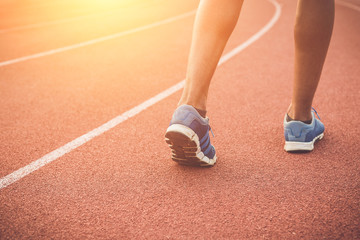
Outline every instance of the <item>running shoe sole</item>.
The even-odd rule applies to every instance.
[[[299,142],[289,141],[285,141],[285,145],[284,147],[285,151],[289,152],[304,151],[312,151],[314,148],[314,143],[318,140],[322,139],[324,135],[324,133],[322,133],[316,137],[310,142]]]
[[[169,126],[166,132],[165,137],[166,142],[172,150],[172,157],[171,155],[172,160],[182,165],[198,166],[202,167],[206,167],[213,166],[216,162],[216,154],[213,159],[211,159],[204,155],[202,151],[201,151],[199,139],[196,133],[190,128],[180,124],[174,124]]]

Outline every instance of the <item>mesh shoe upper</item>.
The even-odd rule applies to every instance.
[[[311,124],[306,124],[300,121],[291,121],[287,122],[286,120],[286,116],[285,114],[284,123],[284,133],[285,139],[286,141],[305,142],[309,142],[313,141],[313,139],[319,135],[324,132],[324,127],[323,123],[319,120],[315,118],[313,111],[312,114],[312,120]]]

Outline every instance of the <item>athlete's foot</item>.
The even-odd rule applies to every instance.
[[[195,108],[189,105],[180,105],[175,111],[165,135],[165,140],[169,145],[172,150],[171,158],[180,164],[186,165],[203,166],[211,166],[215,164],[216,160],[215,148],[211,145],[209,133],[210,129],[208,118],[202,118]]]
[[[285,115],[284,122],[284,126],[285,144],[284,149],[288,152],[305,151],[309,151],[313,150],[315,141],[323,138],[324,132],[324,126],[320,119],[316,119],[313,112],[311,112],[312,118],[311,123],[308,124],[301,121],[294,120],[290,121],[287,120],[287,114]],[[316,111],[315,112],[317,115]]]

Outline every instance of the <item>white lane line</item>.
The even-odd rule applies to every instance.
[[[221,58],[218,64],[218,66],[219,66],[233,57],[249,46],[254,42],[260,38],[268,31],[269,31],[278,20],[280,16],[281,12],[281,7],[279,3],[278,3],[274,0],[268,0],[275,6],[276,10],[274,15],[270,21],[261,29],[254,35],[252,36],[246,41],[242,44],[238,46],[228,53]]]
[[[360,12],[360,6],[358,6],[354,4],[348,2],[342,1],[336,1],[336,4],[344,6]]]
[[[138,32],[152,28],[172,22],[181,19],[188,17],[194,14],[196,12],[195,10],[173,17],[160,21],[147,25],[129,30],[110,35],[83,42],[72,45],[51,50],[39,53],[18,58],[1,62],[0,63],[0,67],[1,67],[21,62],[46,56],[55,54],[78,48],[87,46],[105,41],[113,39]]]
[[[127,111],[104,124],[81,136],[59,148],[38,159],[26,166],[17,170],[14,172],[0,179],[0,189],[4,188],[42,167],[66,154],[94,138],[106,132],[121,123],[143,111],[149,107],[166,98],[184,87],[185,79],[177,84],[169,88],[139,105]],[[223,56],[220,60],[219,65],[224,63],[249,46],[271,29],[278,20],[281,14],[281,6],[274,0],[267,0],[275,6],[275,13],[269,22],[253,36],[246,41]]]

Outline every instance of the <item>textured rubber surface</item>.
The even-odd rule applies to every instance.
[[[172,160],[182,165],[199,166],[204,167],[213,166],[216,162],[216,154],[213,159],[210,159],[204,155],[200,148],[199,143],[199,139],[195,132],[191,129],[184,126],[178,124],[174,124],[167,129],[165,136],[165,140],[166,142],[172,150],[172,154],[171,156]]]
[[[0,239],[360,239],[360,213],[359,108],[360,70],[359,65],[360,13],[346,7],[337,5],[334,33],[314,103],[326,127],[326,135],[309,154],[288,154],[283,149],[284,142],[282,120],[291,98],[291,80],[293,72],[293,23],[295,15],[296,1],[279,0],[283,10],[279,22],[260,39],[218,69],[214,76],[209,92],[208,113],[215,136],[212,140],[219,157],[215,167],[205,168],[182,166],[170,160],[169,149],[164,140],[164,134],[180,96],[180,91],[28,176],[0,191]],[[182,80],[185,75],[194,17],[171,23],[171,24],[88,47],[0,68],[0,177],[4,176],[24,166],[113,118]],[[170,1],[136,0],[144,5],[141,12],[128,7],[119,14],[112,15],[111,20],[104,16],[50,27],[9,33],[0,35],[0,59],[5,60],[72,44],[180,14],[194,9],[199,1],[178,0]],[[0,6],[2,28],[60,17],[78,15],[83,9],[72,12],[58,9],[66,0],[0,1],[0,4],[18,4],[12,8]],[[260,30],[274,14],[274,7],[265,0],[245,1],[239,22],[225,50],[225,54]],[[45,14],[48,8],[55,9],[54,14]]]

